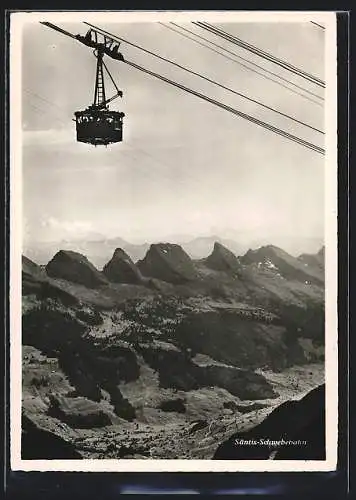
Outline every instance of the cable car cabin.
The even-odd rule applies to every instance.
[[[77,141],[91,144],[96,146],[99,145],[107,145],[111,143],[121,142],[123,137],[123,117],[126,115],[122,112],[112,111],[105,109],[100,110],[86,109],[87,110],[75,112],[75,116],[77,137]]]

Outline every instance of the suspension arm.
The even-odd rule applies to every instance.
[[[105,36],[106,41],[107,39],[108,44],[103,43],[99,43],[89,39],[84,36],[80,35],[75,35],[49,22],[39,22],[42,24],[67,36],[72,38],[89,47],[95,48],[99,50],[104,50],[105,54],[114,59],[124,62],[124,58],[121,52],[112,49],[111,47],[113,43],[117,43],[115,40],[107,36]],[[102,33],[96,32],[100,35]],[[94,32],[96,30],[91,30]]]

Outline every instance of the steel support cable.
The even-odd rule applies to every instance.
[[[49,22],[40,22],[40,23],[57,31],[61,33],[74,39],[76,39],[76,36],[69,32]]]
[[[285,78],[251,61],[208,39],[188,29],[173,22],[169,23],[173,25],[188,33],[189,33],[208,43],[249,64],[261,70],[270,75],[274,76],[282,81],[283,81],[294,87],[299,89],[308,94],[324,102],[324,98]],[[161,25],[177,33],[182,36],[187,38],[202,46],[207,48],[212,51],[241,66],[287,89],[317,105],[322,106],[322,104],[295,90],[274,79],[267,76],[232,58],[208,45],[197,40],[188,35],[177,30],[172,27],[160,22]]]
[[[46,111],[32,103],[29,103],[29,106],[38,114],[43,116],[44,117],[49,116],[48,110],[46,110]],[[67,123],[66,123],[60,118],[56,116],[54,116],[50,118],[65,126],[67,126]]]
[[[56,111],[52,109],[50,112],[48,109],[45,111],[41,108],[34,104],[29,100],[25,100],[30,106],[43,114],[47,113],[48,117],[51,112],[52,118],[60,122],[64,125],[66,124],[64,120],[64,115],[67,115],[66,111],[62,108],[61,108],[50,101],[38,95],[37,94],[26,89],[24,89],[25,92],[43,102],[49,104],[57,109],[63,113],[63,118],[60,117]]]
[[[135,47],[136,48],[174,66],[217,86],[247,100],[263,107],[277,114],[315,131],[321,134],[325,134],[323,131],[296,118],[280,111],[276,109],[233,89],[217,82],[214,80],[184,66],[178,63],[160,55],[141,46],[133,43],[121,37],[112,34],[93,25],[86,23],[94,29],[102,32],[109,36],[113,39],[118,38],[117,39]]]
[[[147,69],[131,61],[125,60],[125,63],[132,67],[161,80],[167,83],[198,97],[231,113],[269,130],[290,140],[298,143],[321,154],[325,154],[325,150],[322,148],[291,134],[280,129],[279,128],[267,123],[252,116],[237,110],[205,95],[191,89],[183,85],[173,81],[165,77]]]
[[[61,107],[45,98],[44,97],[39,95],[36,93],[29,90],[25,88],[22,89],[28,94],[31,95],[40,100],[54,107],[62,113],[67,116],[68,112],[62,107]]]
[[[278,58],[267,52],[227,32],[222,29],[205,22],[193,22],[193,24],[209,31],[243,48],[252,52],[257,55],[266,59],[290,71],[303,78],[324,88],[325,86],[325,82],[321,80],[321,79],[294,66],[288,62]]]
[[[193,24],[208,31],[229,41],[275,64],[319,86],[325,88],[325,82],[311,74],[304,71],[294,66],[289,63],[278,58],[267,52],[262,50],[255,46],[246,42],[239,38],[228,33],[221,29],[204,22],[193,22]]]
[[[116,90],[116,94],[115,94],[111,97],[105,100],[105,105],[107,105],[118,97],[122,97],[123,93],[122,92],[118,87],[104,61],[102,59],[102,64],[111,80],[112,84],[113,84]]]
[[[310,21],[310,23],[318,27],[323,30],[325,30],[325,27],[316,22]]]

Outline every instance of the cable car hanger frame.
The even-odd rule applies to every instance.
[[[123,118],[125,114],[119,111],[113,111],[109,110],[108,104],[117,98],[123,96],[123,92],[118,87],[108,68],[103,60],[105,54],[116,60],[124,61],[124,57],[119,50],[120,43],[106,35],[102,35],[91,28],[84,36],[80,35],[74,35],[49,22],[43,22],[42,24],[73,38],[85,45],[94,49],[93,53],[97,60],[96,71],[94,95],[93,103],[88,106],[85,110],[74,112],[75,118],[73,120],[76,124],[77,141],[94,145],[94,146],[122,142],[123,138]],[[106,98],[104,73],[110,78],[116,92],[113,96]]]
[[[85,36],[79,35],[74,36],[76,39],[89,47],[94,48],[93,53],[97,61],[94,96],[93,102],[86,110],[74,112],[75,117],[77,136],[77,141],[95,145],[107,145],[113,143],[121,142],[123,137],[123,121],[124,113],[109,110],[108,104],[118,97],[122,97],[123,93],[116,84],[112,76],[103,59],[105,54],[115,59],[123,61],[124,59],[118,49],[120,44],[106,36],[102,36],[104,42],[100,42],[96,31],[89,29]],[[108,98],[106,96],[104,75],[106,71],[116,91],[112,97]]]

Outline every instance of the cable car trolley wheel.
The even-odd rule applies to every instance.
[[[121,142],[123,138],[123,117],[126,115],[122,112],[116,111],[111,111],[107,109],[97,109],[87,108],[86,110],[75,112],[76,129],[77,137],[77,141],[94,145],[108,145],[108,144]]]

